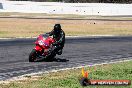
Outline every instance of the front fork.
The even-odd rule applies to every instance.
[[[41,46],[37,45],[36,45],[34,49],[39,52],[39,57],[44,57],[48,56],[48,53],[46,52],[44,52],[44,50]]]
[[[41,49],[43,48],[38,45],[37,45],[33,48],[37,51],[42,52],[43,49]]]
[[[44,51],[41,46],[37,45],[33,48],[36,50],[36,51],[39,57],[42,57],[44,52]]]

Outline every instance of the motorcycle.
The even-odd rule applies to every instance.
[[[56,52],[54,51],[55,47],[56,46],[53,46],[54,41],[55,43],[55,39],[51,36],[48,35],[50,34],[42,34],[38,36],[36,42],[35,41],[36,46],[34,48],[31,52],[29,56],[29,62],[39,61],[44,60],[48,60],[52,59],[56,56]]]

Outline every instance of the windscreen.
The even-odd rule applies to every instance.
[[[42,38],[46,38],[45,39],[49,37],[49,36],[50,35],[46,34],[41,35],[44,37]]]

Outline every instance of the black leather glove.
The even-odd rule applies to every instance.
[[[55,46],[59,44],[58,43],[56,42],[51,45]]]
[[[44,33],[46,34],[50,34],[49,31],[48,33]]]

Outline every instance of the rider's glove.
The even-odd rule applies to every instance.
[[[55,46],[59,44],[58,43],[56,42],[51,45]]]

